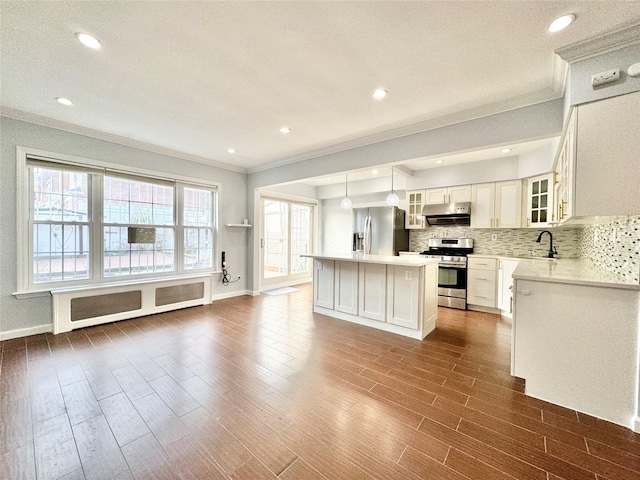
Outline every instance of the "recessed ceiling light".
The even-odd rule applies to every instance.
[[[291,132],[291,130],[290,128],[285,126],[285,127],[280,128],[280,132],[284,134],[287,134]]]
[[[82,33],[77,33],[76,36],[81,43],[88,47],[93,49],[97,49],[101,48],[101,45],[99,40],[92,36],[88,34]]]
[[[509,148],[505,148],[500,151],[503,153],[507,153],[511,152],[511,149]]]
[[[371,173],[374,175],[377,175],[379,173],[377,169],[373,169]]]
[[[443,160],[436,160],[436,164],[442,164],[443,162]]]
[[[226,151],[231,154],[235,154],[236,152],[237,151],[233,148],[230,148]]]
[[[67,106],[72,106],[73,104],[73,102],[67,98],[63,97],[56,97],[56,101],[61,104]]]
[[[554,33],[562,30],[569,26],[576,18],[574,14],[568,14],[570,15],[565,15],[558,18],[553,21],[548,27],[548,31]]]
[[[374,91],[372,95],[374,99],[379,100],[385,98],[388,92],[384,89],[378,89]]]

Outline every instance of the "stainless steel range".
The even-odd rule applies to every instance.
[[[444,239],[428,239],[428,249],[420,254],[432,258],[436,258],[440,260],[438,272],[438,305],[448,307],[466,310],[467,306],[466,300],[467,296],[467,255],[473,252],[473,239],[466,238],[458,239],[442,238]]]

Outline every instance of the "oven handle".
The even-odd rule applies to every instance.
[[[467,269],[467,266],[465,265],[444,265],[440,264],[438,268],[447,269]]]

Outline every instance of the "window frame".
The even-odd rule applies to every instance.
[[[140,281],[147,279],[187,277],[196,274],[220,272],[220,266],[218,261],[220,246],[219,209],[221,184],[217,182],[170,174],[159,176],[157,172],[113,163],[54,153],[18,146],[17,151],[16,200],[17,260],[17,297],[26,297],[62,288],[73,288],[104,286]],[[174,270],[165,272],[156,272],[111,276],[104,276],[104,230],[105,224],[103,215],[104,191],[104,175],[121,177],[155,183],[173,184],[174,200],[174,225],[165,227],[174,229]],[[88,278],[47,282],[34,282],[33,269],[33,208],[30,162],[46,164],[62,169],[82,171],[90,175],[88,183],[89,197],[89,230],[90,234]],[[190,227],[183,224],[183,199],[184,187],[208,190],[212,196],[212,263],[211,267],[184,269],[184,230]],[[122,224],[122,226],[133,226],[133,224]]]

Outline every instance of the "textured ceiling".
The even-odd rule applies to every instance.
[[[145,143],[207,163],[251,171],[275,163],[313,156],[314,152],[420,123],[491,105],[526,105],[562,96],[554,49],[640,20],[640,2],[635,1],[401,2],[97,2],[1,1],[1,105],[8,116],[32,115]],[[577,14],[577,21],[565,31],[552,35],[545,30],[553,18],[569,12]],[[75,39],[76,32],[88,32],[101,40],[101,50],[89,50]],[[373,101],[370,93],[381,86],[390,92],[383,101]],[[53,100],[60,95],[74,100],[73,107],[63,107]],[[278,132],[284,124],[293,130],[288,136]],[[232,146],[238,154],[226,153]]]

